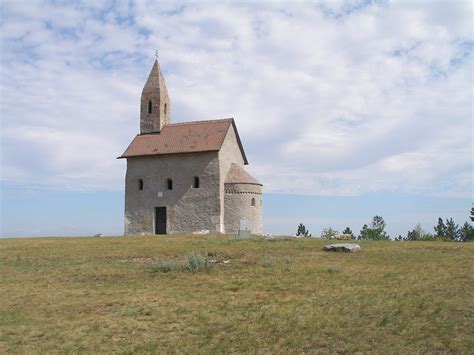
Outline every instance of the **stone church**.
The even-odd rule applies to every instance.
[[[236,233],[241,229],[249,229],[252,234],[262,234],[262,185],[242,168],[248,162],[233,118],[179,123],[171,123],[171,111],[170,102],[164,78],[156,59],[142,92],[140,115],[140,132],[120,157],[127,159],[127,168],[125,182],[125,235],[154,234],[170,234],[206,230],[224,233]]]

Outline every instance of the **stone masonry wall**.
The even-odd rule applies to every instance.
[[[252,234],[262,234],[262,219],[261,215],[262,211],[262,188],[260,185],[246,184],[225,184],[224,209],[225,207],[225,233],[238,233],[241,220],[248,220],[250,223],[250,229]],[[253,197],[255,200],[255,206],[250,205]]]
[[[140,133],[160,132],[165,124],[169,124],[171,121],[171,110],[169,97],[163,76],[157,62],[155,64],[143,89],[141,97],[140,118]],[[150,100],[152,103],[152,114],[148,113],[148,104]]]
[[[224,182],[231,165],[232,163],[237,164],[240,166],[244,166],[244,161],[237,141],[237,137],[235,131],[231,125],[228,131],[221,148],[219,152],[220,185],[221,207],[221,219],[223,227],[224,227],[225,218],[224,213],[225,209],[224,202]],[[221,231],[224,232],[224,229]]]
[[[217,152],[204,152],[206,153],[182,154],[127,158],[125,205],[125,235],[136,234],[154,234],[155,214],[155,207],[167,207],[167,233],[188,232],[205,229],[218,232],[222,229],[220,215],[221,217],[219,165]],[[200,187],[195,189],[192,185],[194,176],[200,177]],[[173,182],[173,190],[168,190],[166,181],[170,177]],[[143,190],[139,190],[139,179],[143,179]]]

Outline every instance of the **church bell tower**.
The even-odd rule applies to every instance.
[[[158,60],[155,60],[154,64],[142,92],[141,98],[140,121],[140,134],[153,133],[159,133],[165,124],[170,124],[170,103],[168,94],[164,79]]]

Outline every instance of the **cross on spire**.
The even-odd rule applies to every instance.
[[[155,50],[155,59],[158,60],[158,50]]]

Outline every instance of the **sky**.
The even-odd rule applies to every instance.
[[[460,224],[467,220],[472,202],[473,136],[473,4],[469,1],[296,1],[248,2],[230,1],[172,2],[142,1],[48,1],[4,0],[0,2],[0,149],[1,205],[0,237],[22,236],[122,234],[123,222],[125,161],[116,159],[139,131],[140,94],[152,66],[156,49],[170,96],[173,122],[234,117],[250,164],[246,169],[264,184],[264,231],[275,234],[293,234],[301,221],[316,235],[327,226],[341,230],[349,225],[356,233],[377,214],[384,216],[390,235],[404,234],[418,222],[430,232],[438,217],[453,218]]]

